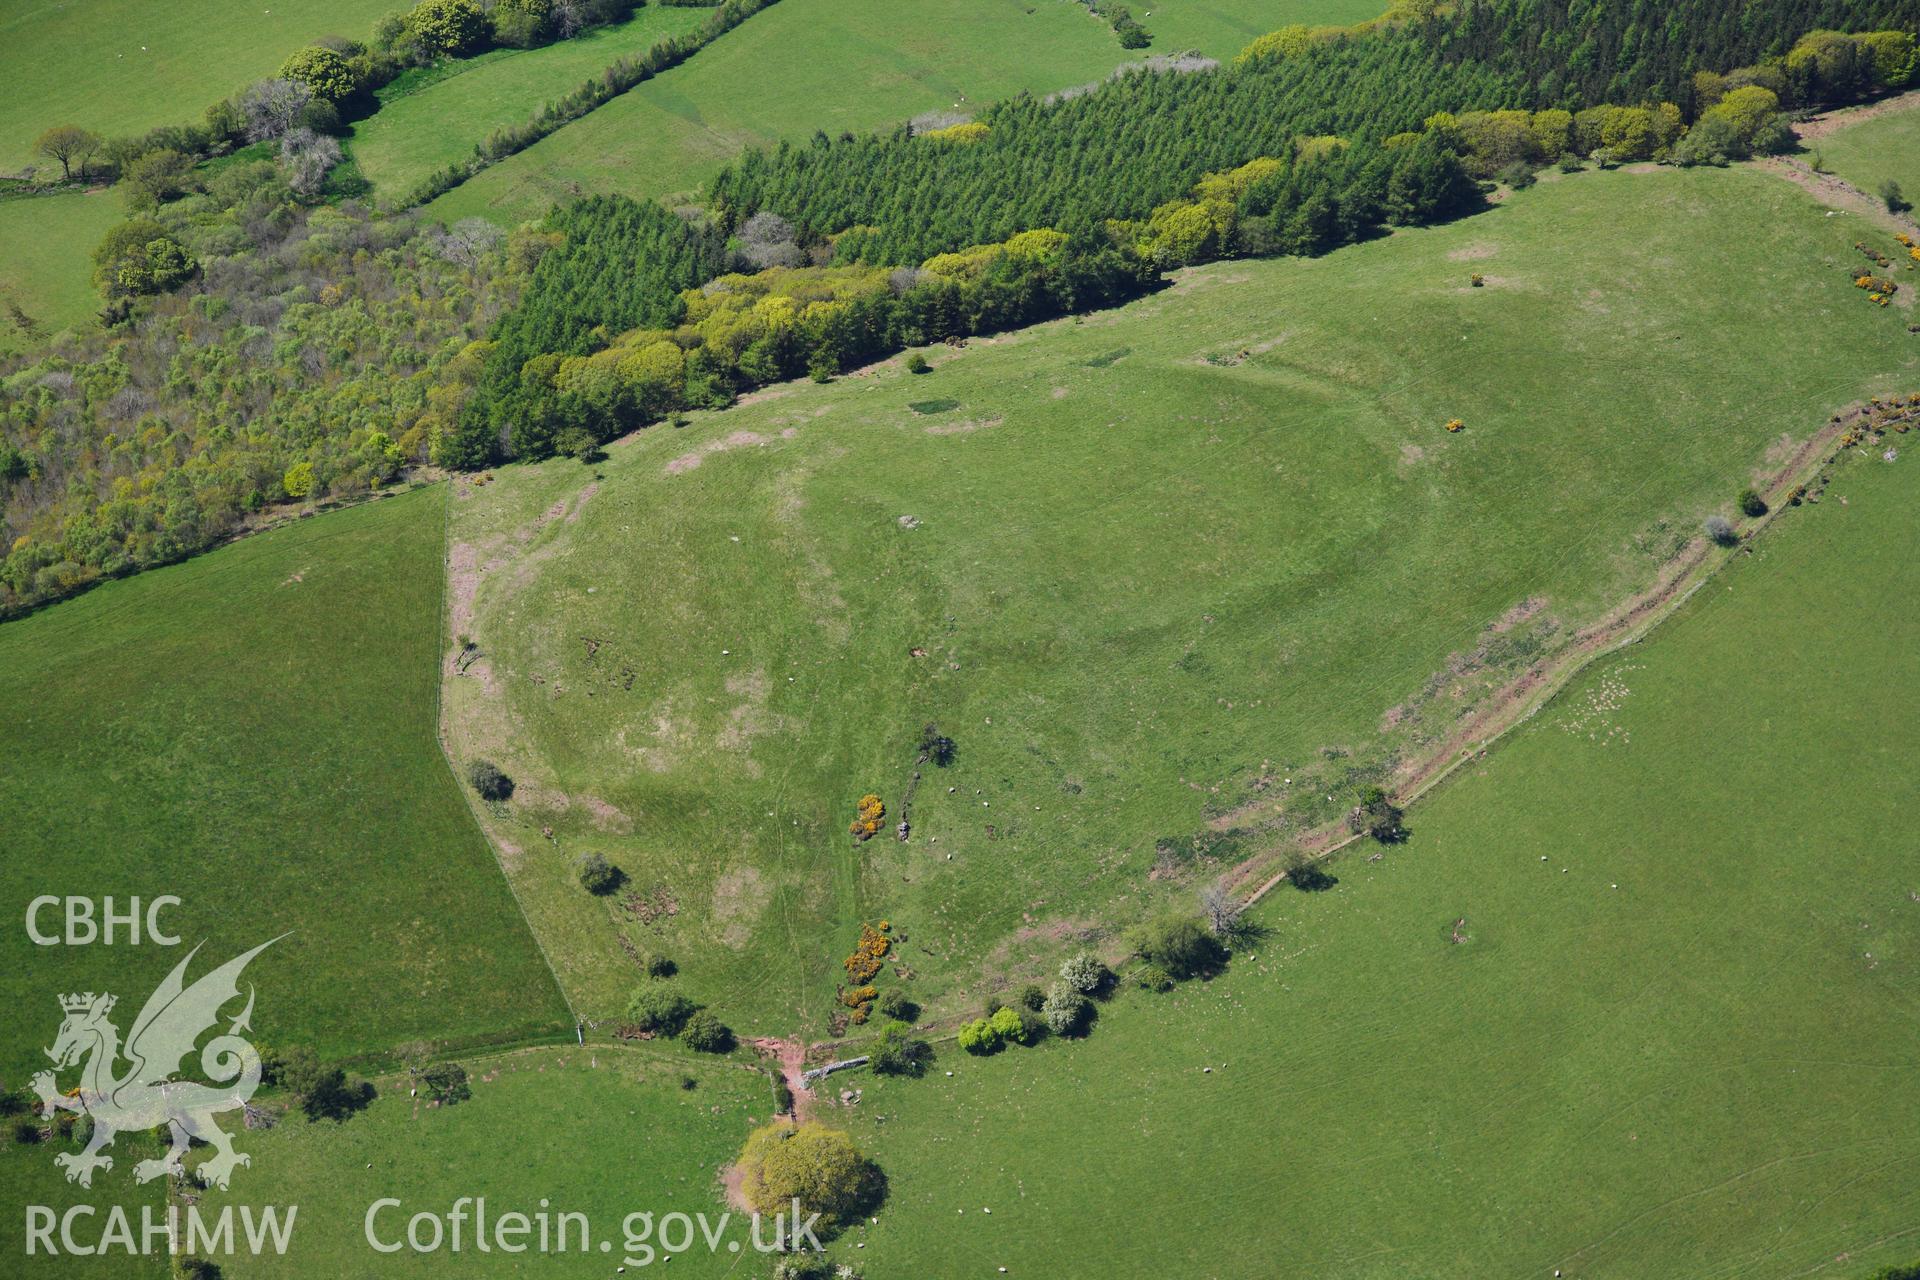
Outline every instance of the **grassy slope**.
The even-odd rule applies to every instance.
[[[200,966],[290,929],[296,932],[254,963],[261,998],[253,1026],[269,1044],[309,1043],[326,1053],[383,1051],[405,1041],[505,1035],[568,1025],[563,1005],[437,750],[433,727],[444,493],[431,489],[269,532],[181,565],[146,573],[0,628],[0,761],[4,761],[9,857],[0,866],[0,899],[15,922],[1,941],[0,994],[20,1013],[0,1050],[0,1070],[11,1084],[58,1027],[57,993],[86,989],[118,992],[126,1018],[182,953],[158,947],[35,948],[19,924],[28,900],[40,894],[180,896],[171,924],[188,945],[207,940]]]
[[[1272,934],[1225,979],[1160,999],[1130,994],[1107,1010],[1091,1041],[979,1062],[950,1051],[925,1083],[870,1082],[860,1110],[895,1192],[863,1255],[875,1280],[924,1274],[958,1254],[1029,1273],[1367,1278],[1435,1275],[1853,1277],[1920,1254],[1920,1098],[1911,1087],[1920,960],[1920,883],[1902,835],[1916,797],[1914,635],[1920,571],[1907,549],[1920,534],[1920,495],[1911,457],[1855,464],[1819,508],[1793,514],[1647,642],[1600,665],[1485,763],[1412,814],[1413,840],[1377,864],[1343,858],[1335,892],[1281,893],[1257,913]]]
[[[398,197],[427,174],[470,155],[473,145],[498,128],[523,121],[541,104],[565,94],[624,56],[646,50],[661,40],[694,28],[709,15],[706,9],[652,5],[638,11],[630,21],[533,50],[495,52],[467,62],[466,69],[418,92],[385,102],[378,111],[355,127],[350,147],[363,175],[385,196]]]
[[[1373,0],[1160,0],[1145,0],[1128,6],[1154,37],[1149,53],[1163,54],[1195,49],[1224,61],[1231,58],[1254,37],[1292,23],[1351,24],[1378,16],[1386,7]]]
[[[430,204],[431,213],[449,220],[479,214],[507,223],[538,216],[554,201],[581,193],[622,192],[638,196],[694,192],[745,146],[804,139],[818,128],[831,133],[885,127],[930,110],[977,108],[1024,90],[1046,90],[1096,79],[1135,55],[1120,49],[1107,27],[1070,0],[925,0],[906,15],[879,20],[864,0],[782,0],[684,65],[654,79]]]
[[[1809,152],[1818,152],[1826,169],[1876,198],[1884,182],[1891,180],[1899,183],[1908,200],[1915,200],[1920,192],[1920,99],[1903,108],[1847,125],[1806,145]]]
[[[456,749],[495,754],[526,786],[498,831],[520,853],[513,873],[569,988],[595,1012],[616,1009],[633,977],[607,910],[572,883],[572,858],[603,851],[648,892],[667,887],[679,912],[664,924],[622,924],[635,946],[673,953],[695,990],[745,1027],[820,1034],[856,920],[888,915],[913,937],[903,951],[924,997],[960,1000],[976,969],[1016,977],[1080,925],[1139,911],[1158,836],[1192,833],[1263,764],[1291,777],[1332,744],[1364,746],[1383,715],[1527,596],[1577,620],[1655,567],[1630,545],[1663,515],[1687,532],[1737,488],[1776,436],[1810,432],[1832,408],[1914,366],[1901,316],[1866,306],[1838,270],[1864,228],[1751,171],[1661,172],[1548,181],[1488,215],[1307,261],[1219,264],[1127,309],[934,354],[936,373],[916,379],[898,369],[789,389],[681,430],[654,429],[615,449],[590,497],[578,462],[512,469],[455,502],[456,570],[455,600],[478,585],[472,633],[488,661],[447,688]],[[956,767],[926,773],[911,842],[850,846],[844,829],[864,790],[898,808],[920,726],[932,719],[959,740]],[[1777,293],[1757,311],[1741,282],[1762,279]]]
[[[764,1123],[770,1107],[766,1076],[729,1063],[697,1063],[659,1053],[602,1047],[597,1050],[536,1050],[474,1064],[473,1100],[452,1109],[433,1109],[410,1102],[403,1082],[392,1083],[366,1113],[339,1125],[291,1119],[270,1133],[249,1134],[255,1166],[236,1174],[232,1196],[209,1194],[206,1204],[299,1204],[296,1243],[284,1258],[246,1259],[246,1277],[444,1275],[455,1263],[463,1276],[612,1274],[621,1252],[621,1223],[629,1212],[724,1214],[716,1174],[738,1150],[755,1117]],[[376,1255],[365,1242],[362,1222],[373,1200],[391,1196],[405,1203],[378,1220],[384,1239],[397,1238],[414,1212],[445,1214],[458,1196],[486,1197],[489,1217],[512,1211],[582,1212],[616,1246],[612,1259],[475,1253],[470,1234],[462,1253]],[[701,1250],[675,1262],[671,1274],[759,1274],[724,1252],[716,1259]],[[727,1235],[748,1249],[745,1226]],[[680,1086],[687,1073],[699,1082],[691,1091]]]
[[[91,253],[108,228],[125,216],[119,197],[108,193],[76,194],[0,200],[0,353],[31,346],[34,337],[22,331],[4,307],[7,302],[19,307],[44,336],[69,328],[81,329],[93,323],[101,302],[91,280]]]
[[[9,51],[7,74],[0,77],[0,171],[53,163],[32,155],[33,140],[48,126],[73,122],[105,135],[136,133],[155,126],[198,120],[206,106],[253,80],[273,74],[291,52],[328,33],[366,39],[376,19],[396,7],[392,0],[197,0],[91,0],[83,5],[56,0],[19,0],[0,9],[0,45]]]

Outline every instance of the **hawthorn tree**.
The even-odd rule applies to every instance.
[[[99,136],[79,126],[68,124],[48,129],[36,141],[36,151],[61,163],[65,180],[73,179],[73,165],[77,162],[84,178],[87,160],[103,145]]]

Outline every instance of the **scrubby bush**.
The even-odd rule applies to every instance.
[[[1892,213],[1904,212],[1913,206],[1905,199],[1901,185],[1895,180],[1887,179],[1879,186],[1879,194],[1886,209]]]
[[[958,1046],[967,1052],[981,1055],[990,1054],[1000,1049],[1002,1038],[990,1018],[982,1018],[963,1024],[957,1031]]]
[[[133,229],[150,220],[138,219],[113,231],[95,252],[96,278],[109,298],[151,295],[169,292],[186,283],[199,270],[199,264],[172,235],[163,231],[144,241],[133,239],[138,233]]]
[[[193,158],[177,149],[163,147],[145,153],[125,166],[121,174],[121,185],[126,194],[128,207],[136,211],[145,211],[178,198],[194,188],[196,181]]]
[[[788,1115],[792,1113],[794,1104],[794,1097],[790,1087],[782,1077],[775,1075],[772,1079],[773,1104],[776,1114]]]
[[[1028,1010],[1038,1012],[1042,1007],[1045,1000],[1045,992],[1038,985],[1030,984],[1023,988],[1018,997],[1018,1005]]]
[[[1717,513],[1707,517],[1704,523],[1704,532],[1716,545],[1729,546],[1738,541],[1738,534],[1729,520]]]
[[[1034,1045],[1046,1036],[1048,1027],[1038,1009],[1029,1009],[1023,1004],[1009,1007],[996,1016],[1004,1040],[1023,1045]]]
[[[1092,952],[1082,951],[1064,961],[1059,971],[1060,979],[1075,991],[1084,994],[1093,994],[1106,984],[1110,976],[1109,969]]]
[[[1536,181],[1533,166],[1524,161],[1516,160],[1501,168],[1497,175],[1498,181],[1514,190],[1521,190],[1533,186]]]
[[[494,40],[500,45],[517,48],[531,48],[546,38],[552,29],[554,14],[552,0],[498,0],[489,14]]]
[[[36,1144],[41,1141],[41,1125],[36,1119],[22,1118],[13,1122],[11,1129],[13,1139],[17,1144],[26,1145]]]
[[[931,372],[932,367],[923,354],[914,351],[907,358],[905,364],[906,369],[910,374],[919,375]]]
[[[1393,803],[1383,788],[1370,785],[1361,792],[1359,805],[1348,813],[1348,829],[1355,834],[1365,834],[1383,844],[1403,843],[1410,835],[1403,821],[1403,811]]]
[[[1752,488],[1742,490],[1738,498],[1738,505],[1743,514],[1751,518],[1757,518],[1766,514],[1770,508],[1762,496]]]
[[[656,953],[649,953],[644,957],[643,968],[649,978],[664,979],[673,977],[677,971],[677,964],[669,957]]]
[[[697,1006],[692,1000],[671,987],[661,983],[651,982],[638,987],[630,998],[626,1012],[628,1021],[640,1030],[667,1037],[677,1036],[696,1012]]]
[[[405,17],[404,37],[416,52],[427,59],[464,56],[484,47],[490,32],[490,26],[484,14],[471,0],[424,0]]]
[[[879,1170],[857,1149],[847,1133],[812,1122],[791,1128],[784,1124],[766,1125],[749,1136],[738,1162],[742,1194],[753,1208],[766,1215],[788,1211],[792,1200],[798,1200],[802,1213],[818,1213],[828,1228],[844,1224],[875,1205],[885,1189]]]
[[[680,1034],[681,1042],[696,1051],[717,1054],[729,1052],[735,1047],[736,1040],[733,1032],[711,1012],[699,1011],[691,1015],[685,1022]]]
[[[352,95],[358,87],[351,65],[340,52],[321,46],[311,46],[296,52],[285,61],[279,71],[279,78],[303,84],[315,98],[335,103]]]
[[[251,142],[280,137],[298,125],[314,96],[312,90],[302,82],[281,77],[257,82],[242,92],[236,105],[246,140]]]
[[[349,1085],[342,1068],[323,1064],[310,1049],[294,1048],[283,1054],[281,1074],[283,1084],[309,1119],[343,1119],[372,1099],[374,1092],[373,1085],[364,1081]]]
[[[921,1011],[918,1005],[902,991],[896,988],[890,988],[879,995],[876,1005],[878,1012],[889,1019],[909,1023],[917,1021]]]
[[[1050,989],[1040,1010],[1049,1030],[1060,1036],[1075,1036],[1083,1032],[1092,1016],[1093,1008],[1091,1001],[1065,981],[1060,981]]]
[[[882,1027],[870,1051],[870,1065],[877,1074],[917,1076],[923,1072],[932,1055],[931,1046],[924,1040],[913,1036],[911,1028],[904,1021],[889,1021]]]
[[[468,781],[476,793],[484,800],[499,802],[510,798],[514,790],[514,783],[500,769],[489,760],[481,758],[471,762],[468,767]]]
[[[1134,933],[1133,946],[1134,953],[1175,980],[1184,980],[1213,973],[1223,966],[1227,957],[1226,949],[1198,917],[1175,914],[1161,917],[1138,928]]]
[[[280,165],[289,186],[296,194],[309,199],[320,194],[331,171],[340,163],[343,153],[338,141],[308,127],[299,127],[288,132],[281,138]]]
[[[1139,967],[1133,974],[1133,980],[1140,989],[1154,993],[1164,993],[1173,989],[1177,981],[1163,968],[1157,964],[1147,963]]]

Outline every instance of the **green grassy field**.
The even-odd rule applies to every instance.
[[[66,328],[83,329],[93,324],[101,303],[91,279],[91,253],[110,227],[126,215],[117,195],[73,193],[41,197],[0,199],[0,354],[24,349]],[[30,324],[25,329],[11,309],[16,306]]]
[[[680,67],[658,77],[429,204],[429,212],[446,220],[482,215],[507,224],[538,216],[555,201],[585,193],[619,192],[642,197],[696,192],[744,147],[841,131],[883,128],[931,110],[975,110],[1022,91],[1042,92],[1097,79],[1139,54],[1121,49],[1106,25],[1073,0],[928,0],[876,26],[873,10],[861,0],[783,0]],[[1226,4],[1194,12],[1194,30],[1231,26],[1227,14],[1245,17],[1244,5]],[[1296,0],[1274,12],[1345,12],[1353,0]],[[1151,53],[1176,47],[1159,39]]]
[[[1907,449],[1893,467],[1865,458],[1842,471],[1822,505],[1791,514],[1650,639],[1600,664],[1466,777],[1411,812],[1412,840],[1377,863],[1343,856],[1335,891],[1271,897],[1256,915],[1271,932],[1220,980],[1161,998],[1129,993],[1107,1008],[1090,1041],[978,1060],[950,1050],[922,1082],[869,1081],[853,1119],[885,1161],[894,1193],[861,1256],[874,1280],[939,1273],[953,1256],[1022,1274],[1344,1278],[1464,1275],[1607,1277],[1856,1277],[1920,1254],[1920,1098],[1910,1086],[1920,1042],[1913,993],[1920,971],[1920,881],[1901,834],[1916,797],[1914,656],[1920,492]]]
[[[1818,153],[1824,168],[1876,198],[1885,182],[1896,181],[1911,201],[1920,193],[1920,99],[1914,99],[1900,109],[1888,111],[1842,127],[1806,144],[1805,151]]]
[[[399,197],[429,173],[471,155],[473,146],[497,128],[526,120],[540,104],[562,96],[624,56],[645,51],[659,41],[697,27],[710,11],[692,7],[648,6],[627,22],[532,50],[501,50],[464,62],[462,71],[416,92],[384,101],[378,111],[355,126],[350,145],[364,177],[385,197]]]
[[[198,121],[207,106],[258,78],[272,75],[290,53],[319,37],[333,33],[364,40],[379,17],[398,7],[392,0],[310,0],[242,5],[222,0],[97,0],[81,5],[58,0],[21,0],[0,10],[0,43],[9,50],[8,72],[0,81],[0,172],[54,163],[32,154],[33,140],[48,127],[72,122],[105,135],[137,133],[158,125]]]
[[[1163,54],[1195,49],[1226,62],[1257,36],[1294,23],[1347,25],[1371,19],[1383,13],[1386,6],[1371,0],[1158,0],[1130,6],[1135,16],[1152,33],[1153,41],[1148,53]]]
[[[1131,307],[933,353],[934,373],[913,378],[897,362],[822,386],[801,384],[616,445],[605,463],[512,468],[455,496],[451,633],[476,640],[482,661],[446,685],[448,732],[459,756],[494,755],[523,788],[494,824],[528,913],[576,1000],[596,1014],[618,1009],[637,972],[623,947],[673,954],[692,989],[745,1029],[822,1034],[859,919],[893,919],[915,992],[938,1007],[972,1002],[984,983],[1025,977],[1069,945],[1251,850],[1228,846],[1171,879],[1155,877],[1157,836],[1189,841],[1263,776],[1262,813],[1337,814],[1362,767],[1484,692],[1466,684],[1425,705],[1412,698],[1528,600],[1544,600],[1533,621],[1580,622],[1641,583],[1789,437],[1804,438],[1854,396],[1909,380],[1916,361],[1900,315],[1864,305],[1840,271],[1865,225],[1823,213],[1788,183],[1741,170],[1580,176],[1541,184],[1486,215],[1309,260],[1216,264]],[[924,770],[908,845],[891,838],[923,725],[934,720],[959,744],[953,768]],[[602,852],[633,880],[612,904],[586,896],[572,871],[586,852]],[[882,836],[856,848],[845,834],[859,796],[871,790],[890,806]],[[1742,282],[1762,279],[1777,293],[1759,310]]]
[[[230,1267],[236,1277],[441,1275],[456,1264],[463,1275],[610,1275],[626,1252],[624,1221],[632,1212],[725,1214],[718,1176],[756,1122],[768,1119],[771,1095],[765,1074],[741,1065],[603,1045],[596,1049],[536,1050],[473,1062],[472,1100],[449,1109],[433,1108],[409,1098],[404,1081],[388,1082],[370,1109],[339,1124],[292,1117],[271,1132],[247,1135],[255,1165],[236,1174],[231,1195],[209,1194],[202,1204],[299,1205],[296,1242],[284,1257],[248,1258]],[[365,1241],[364,1219],[373,1201],[391,1196],[404,1202],[375,1219],[376,1235],[384,1244],[403,1239],[408,1217],[422,1210],[444,1215],[459,1196],[486,1197],[488,1215],[583,1212],[594,1230],[586,1262],[579,1252],[480,1256],[468,1235],[463,1252],[376,1254]],[[724,1249],[715,1256],[702,1247],[675,1259],[669,1273],[759,1275],[763,1270]],[[748,1227],[740,1223],[725,1236],[752,1257]],[[601,1238],[612,1243],[611,1258],[598,1249]]]
[[[445,491],[432,488],[271,531],[175,567],[143,573],[0,628],[0,758],[4,763],[9,857],[0,863],[0,896],[15,919],[0,946],[6,958],[0,991],[17,1014],[0,1052],[0,1074],[16,1085],[59,1027],[61,992],[113,990],[127,1021],[184,951],[161,946],[35,947],[20,924],[28,901],[40,895],[181,897],[167,923],[187,946],[206,940],[194,973],[290,929],[248,972],[260,990],[253,1028],[270,1045],[309,1044],[326,1055],[384,1053],[406,1042],[457,1042],[572,1029],[562,1001],[437,748],[433,727]]]
[[[142,1134],[118,1140],[114,1148],[116,1171],[98,1174],[91,1190],[66,1183],[62,1169],[53,1162],[56,1154],[80,1149],[70,1136],[31,1145],[18,1144],[11,1133],[16,1116],[5,1119],[4,1146],[0,1146],[0,1200],[8,1209],[0,1218],[0,1255],[7,1259],[7,1274],[36,1280],[82,1277],[86,1280],[163,1280],[171,1274],[163,1245],[155,1255],[131,1254],[121,1249],[81,1259],[46,1253],[37,1247],[32,1255],[27,1254],[26,1206],[43,1206],[61,1214],[78,1204],[94,1205],[98,1216],[90,1222],[76,1219],[76,1234],[81,1241],[97,1241],[112,1208],[119,1207],[138,1229],[143,1208],[157,1215],[164,1206],[164,1189],[157,1183],[139,1187],[125,1171],[137,1160],[158,1155],[164,1145]]]

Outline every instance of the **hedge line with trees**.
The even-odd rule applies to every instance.
[[[711,228],[685,222],[653,203],[608,197],[578,202],[548,222],[565,240],[536,267],[520,307],[501,322],[457,429],[445,438],[435,456],[445,465],[472,469],[506,458],[541,458],[560,451],[583,455],[614,436],[682,408],[724,405],[744,389],[808,373],[821,377],[909,346],[1023,325],[1074,310],[1111,306],[1150,287],[1154,273],[1138,259],[1106,245],[1082,246],[1060,232],[1042,229],[932,259],[910,269],[786,267],[714,277],[703,288],[666,292],[675,281],[694,283],[730,251]],[[640,284],[608,263],[646,263]]]

